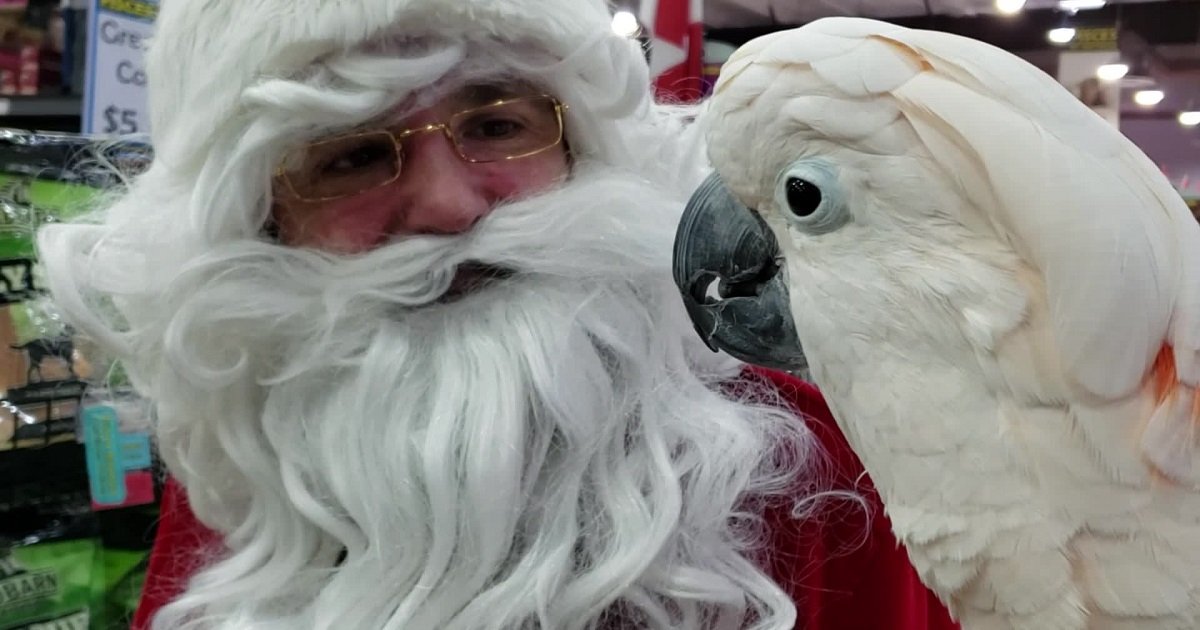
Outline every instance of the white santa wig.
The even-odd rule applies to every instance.
[[[484,628],[791,628],[795,606],[753,561],[761,543],[761,507],[770,500],[793,500],[810,440],[802,424],[755,395],[722,393],[742,366],[699,345],[669,277],[671,239],[686,196],[703,176],[702,148],[681,114],[651,104],[646,64],[637,44],[611,34],[609,10],[601,0],[164,0],[148,56],[155,162],[90,221],[44,228],[38,240],[54,300],[69,321],[123,363],[137,386],[157,406],[156,439],[169,470],[187,489],[194,513],[226,542],[155,621],[155,628],[479,629]],[[423,104],[465,83],[499,78],[530,82],[564,101],[573,168],[569,181],[539,196],[501,205],[467,235],[406,237],[366,254],[342,256],[278,244],[269,237],[272,174],[283,152],[296,144]],[[512,278],[453,302],[440,301],[458,264],[468,260],[508,267]]]

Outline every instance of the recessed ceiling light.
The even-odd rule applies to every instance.
[[[632,12],[623,10],[615,13],[612,19],[612,28],[615,33],[623,37],[635,37],[641,29],[636,17]]]
[[[1065,44],[1071,42],[1074,38],[1076,34],[1076,30],[1074,28],[1066,27],[1061,27],[1049,30],[1047,36],[1050,41],[1057,44]]]
[[[1105,0],[1059,0],[1058,5],[1059,9],[1066,11],[1073,12],[1081,10],[1097,9],[1102,7],[1106,4]]]
[[[1165,95],[1161,90],[1141,90],[1134,93],[1133,98],[1135,102],[1139,105],[1148,107],[1156,105],[1164,99]]]
[[[1128,73],[1129,69],[1128,65],[1121,63],[1103,64],[1097,68],[1096,74],[1099,79],[1106,81],[1115,81],[1120,79]]]
[[[1001,13],[1011,15],[1019,12],[1025,6],[1025,0],[995,0],[996,9]]]

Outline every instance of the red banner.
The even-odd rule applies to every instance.
[[[643,0],[641,13],[650,41],[650,66],[658,99],[671,102],[692,102],[704,97],[703,78],[703,49],[702,0]]]

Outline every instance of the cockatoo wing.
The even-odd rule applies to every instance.
[[[940,145],[949,141],[976,166],[985,185],[965,191],[976,201],[996,210],[993,218],[1015,246],[1044,276],[1064,365],[1069,375],[1092,393],[1107,397],[1122,396],[1141,386],[1165,344],[1170,345],[1179,376],[1189,385],[1200,383],[1200,309],[1196,299],[1200,286],[1196,246],[1200,244],[1200,229],[1183,200],[1152,162],[1127,138],[1043,72],[1005,52],[977,41],[965,49],[963,39],[936,32],[905,30],[886,36],[917,54],[932,68],[892,92],[924,139],[941,134]]]
[[[995,211],[991,217],[1013,246],[1044,274],[1066,370],[1085,388],[1104,397],[1125,395],[1141,385],[1165,341],[1172,345],[1180,374],[1190,385],[1200,381],[1200,323],[1193,294],[1200,283],[1200,268],[1186,266],[1183,243],[1196,242],[1199,228],[1177,192],[1137,147],[1045,73],[1007,53],[986,44],[935,32],[883,27],[874,22],[874,32],[865,39],[890,43],[893,58],[905,58],[928,69],[919,73],[901,72],[894,81],[880,76],[888,70],[875,45],[861,44],[862,60],[853,51],[811,62],[813,69],[853,97],[891,93],[914,126],[952,174],[965,178],[964,194],[979,206]],[[867,32],[862,19],[844,18],[817,21],[823,37]]]
[[[1197,392],[1200,346],[1200,227],[1166,178],[1134,144],[1044,73],[1000,50],[978,43],[963,51],[963,40],[932,32],[904,31],[887,36],[919,55],[933,68],[891,92],[923,139],[946,150],[933,153],[943,160],[961,157],[974,167],[968,170],[981,179],[963,191],[977,204],[996,210],[989,216],[1016,250],[1041,273],[1063,370],[1077,383],[1102,398],[1115,399],[1142,389],[1157,399],[1150,416],[1129,418],[1141,426],[1140,445],[1143,456],[1167,477],[1194,486],[1200,485],[1196,432],[1200,409]]]

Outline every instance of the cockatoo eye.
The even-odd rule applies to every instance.
[[[850,221],[852,217],[846,204],[846,198],[839,180],[837,168],[825,159],[817,158],[804,158],[793,163],[781,171],[776,180],[775,204],[779,211],[795,229],[814,235],[824,234],[836,230]]]
[[[789,177],[786,182],[786,198],[788,207],[796,217],[807,217],[816,212],[822,202],[822,195],[820,189],[813,183],[797,177]]]

